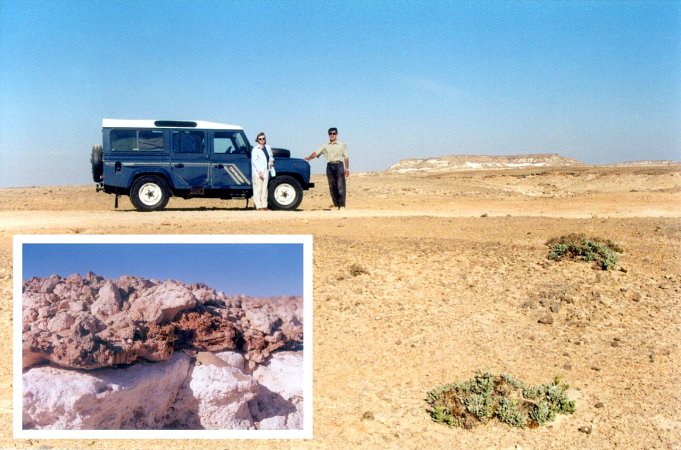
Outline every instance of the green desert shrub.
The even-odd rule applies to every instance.
[[[552,382],[536,386],[529,386],[507,374],[496,376],[491,373],[477,372],[473,378],[464,382],[447,384],[430,391],[425,399],[428,404],[428,411],[434,421],[448,426],[470,428],[494,418],[513,427],[526,428],[534,428],[554,420],[557,414],[572,414],[575,410],[575,403],[567,397],[568,384],[562,384],[560,378],[555,378]]]
[[[594,262],[600,268],[604,270],[614,269],[617,266],[619,259],[618,253],[622,253],[623,249],[618,245],[611,241],[598,238],[588,238],[582,234],[570,234],[558,238],[554,238],[546,242],[550,249],[548,256],[549,259],[558,261],[565,258]]]
[[[498,418],[502,423],[505,423],[513,427],[525,428],[527,421],[526,415],[520,410],[517,400],[501,397],[499,403],[497,412]]]
[[[466,411],[484,420],[491,418],[494,412],[490,394],[471,394],[464,398],[464,403],[466,406]]]

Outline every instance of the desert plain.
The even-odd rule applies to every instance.
[[[348,209],[332,210],[324,175],[314,175],[315,188],[307,192],[299,210],[289,212],[245,210],[245,200],[172,199],[164,212],[136,213],[125,197],[115,210],[113,196],[95,192],[94,185],[0,189],[0,340],[0,448],[166,449],[281,448],[644,449],[681,449],[681,164],[627,165],[397,173],[352,173],[348,181]],[[313,439],[304,441],[102,440],[13,440],[12,430],[12,382],[12,236],[16,234],[311,234],[313,238]],[[530,384],[546,383],[561,375],[576,403],[576,412],[536,429],[513,428],[494,420],[469,430],[434,423],[426,410],[425,394],[438,386],[471,378],[477,371],[506,372]],[[603,271],[584,261],[549,261],[547,240],[572,233],[610,239],[623,249],[616,269]]]

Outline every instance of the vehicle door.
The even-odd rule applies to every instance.
[[[210,162],[210,171],[211,187],[216,188],[228,188],[237,190],[241,189],[245,190],[252,189],[251,178],[250,147],[243,131],[237,130],[231,131],[212,131]]]
[[[209,182],[209,165],[208,150],[206,144],[206,132],[197,130],[171,130],[171,169],[175,176],[179,177],[188,187],[207,187]]]

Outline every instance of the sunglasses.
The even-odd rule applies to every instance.
[[[332,135],[337,135],[337,132],[330,132],[327,134]]]
[[[264,141],[267,139],[263,137],[261,137],[256,140],[260,141]]]

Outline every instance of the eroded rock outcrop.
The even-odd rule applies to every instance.
[[[223,430],[244,429],[303,429],[302,352],[283,352],[273,354],[269,363],[259,366],[255,374],[244,373],[244,358],[239,352],[190,352],[178,351],[168,360],[156,363],[144,362],[127,366],[86,371],[47,366],[33,367],[22,374],[23,402],[23,429],[38,429],[82,430],[87,429],[197,429]]]
[[[186,379],[192,358],[179,351],[168,360],[156,364],[146,363],[136,364],[120,369],[107,369],[91,372],[76,371],[47,366],[33,368],[23,374],[23,428],[28,429],[153,429],[161,427],[170,420],[167,415],[176,399],[177,393]]]
[[[260,298],[226,295],[202,284],[187,284],[172,280],[162,281],[126,276],[113,280],[90,273],[82,276],[35,278],[24,283],[22,316],[23,326],[23,427],[31,429],[303,429],[302,389],[289,387],[302,379],[302,351],[286,356],[276,350],[288,349],[301,350],[303,342],[303,305],[300,297]]]
[[[33,278],[23,284],[23,363],[24,369],[46,360],[64,367],[90,370],[121,364],[130,364],[139,360],[156,361],[168,360],[176,350],[187,349],[212,351],[235,350],[243,352],[251,370],[264,361],[274,350],[301,346],[303,341],[303,322],[302,297],[263,298],[231,297],[202,284],[186,284],[172,280],[161,281],[129,276],[111,280],[89,272],[86,276],[72,275],[66,278],[56,275],[44,278]]]

